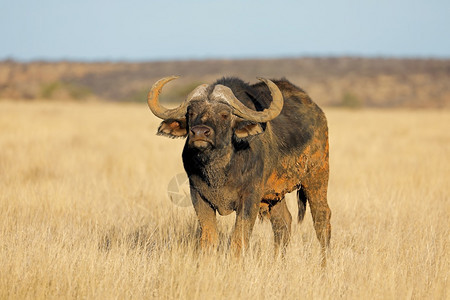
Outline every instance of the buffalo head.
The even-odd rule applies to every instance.
[[[203,84],[194,89],[180,106],[172,109],[167,109],[159,103],[158,97],[164,85],[170,81],[179,77],[171,76],[162,79],[155,83],[148,95],[148,105],[153,114],[163,120],[158,129],[158,134],[174,138],[181,137],[188,137],[187,146],[201,150],[227,147],[234,139],[241,140],[259,134],[263,131],[262,123],[268,122],[279,115],[283,106],[283,97],[278,87],[270,80],[258,78],[268,86],[272,96],[271,106],[261,111],[251,109],[238,100],[230,88],[220,84],[211,85]]]

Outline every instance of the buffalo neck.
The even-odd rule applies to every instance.
[[[226,147],[219,149],[217,148],[209,149],[205,151],[190,147],[186,144],[184,148],[182,157],[185,170],[190,178],[196,177],[204,181],[210,186],[222,186],[227,180],[231,165],[233,153],[232,147]]]

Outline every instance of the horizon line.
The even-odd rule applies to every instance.
[[[22,58],[14,57],[13,55],[0,58],[0,62],[32,63],[39,62],[53,63],[62,62],[98,63],[142,63],[165,62],[169,62],[204,61],[231,61],[254,60],[276,60],[299,59],[306,59],[304,58],[315,59],[344,58],[357,59],[382,59],[405,60],[450,60],[450,55],[391,55],[381,54],[377,55],[365,54],[300,54],[298,55],[253,55],[231,56],[208,56],[198,57],[194,56],[178,57],[143,58],[125,58],[121,57],[115,58],[99,57],[95,58],[67,57],[52,58],[48,57]]]

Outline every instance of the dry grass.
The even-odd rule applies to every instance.
[[[230,259],[225,243],[217,253],[198,253],[196,246],[197,222],[192,207],[184,208],[173,205],[168,198],[165,187],[173,175],[182,172],[181,155],[183,141],[154,136],[158,122],[144,105],[0,102],[0,298],[98,298],[102,299],[155,298],[300,298],[445,299],[449,297],[450,208],[449,197],[450,111],[355,111],[327,110],[331,140],[331,174],[329,201],[332,211],[332,257],[324,273],[318,266],[319,248],[308,213],[302,226],[293,225],[293,237],[285,259],[273,256],[270,224],[257,222],[252,239],[251,251],[241,260]],[[233,225],[233,216],[219,217],[223,241],[228,238]],[[288,202],[291,212],[296,215],[294,195],[289,195]]]

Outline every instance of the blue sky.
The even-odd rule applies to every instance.
[[[345,1],[259,1],[253,0],[205,1],[155,1],[133,0],[121,1],[107,0],[0,0],[0,59],[10,58],[27,61],[40,59],[49,60],[128,60],[132,61],[155,60],[220,58],[254,58],[312,56],[342,56],[340,55],[450,58],[450,1],[446,0],[375,0]]]

